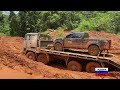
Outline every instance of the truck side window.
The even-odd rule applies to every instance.
[[[69,34],[69,35],[65,37],[67,38],[78,38],[78,35],[74,34]]]
[[[30,40],[34,40],[37,39],[37,35],[31,35],[30,38]]]
[[[72,34],[70,34],[65,37],[67,38],[72,38],[73,37]]]
[[[26,37],[26,40],[30,40],[30,36],[28,34]]]

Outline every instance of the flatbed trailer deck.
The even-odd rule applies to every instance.
[[[34,53],[36,57],[37,61],[43,62],[44,64],[48,64],[48,62],[54,60],[54,59],[58,60],[62,58],[65,62],[68,69],[69,69],[69,62],[72,61],[72,62],[73,63],[79,62],[80,65],[77,66],[80,66],[81,65],[81,67],[84,67],[86,69],[88,63],[93,63],[93,62],[97,65],[96,63],[100,63],[98,64],[102,67],[107,67],[106,64],[116,68],[119,70],[120,70],[120,60],[119,60],[116,58],[115,57],[113,54],[108,54],[110,55],[103,54],[102,56],[98,55],[100,56],[93,56],[85,54],[76,53],[70,52],[58,51],[46,49],[44,49],[37,47],[39,48],[34,49],[36,48],[31,49],[33,48],[27,49],[28,50],[23,53],[27,54],[29,52]],[[87,63],[83,65],[82,65],[85,61]],[[86,70],[89,71],[90,73],[90,70]],[[73,61],[77,61],[75,62],[73,62]]]

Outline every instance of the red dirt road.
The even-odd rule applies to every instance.
[[[22,72],[16,71],[18,70],[14,70],[10,68],[9,68],[6,66],[1,64],[0,67],[0,79],[31,79],[34,78],[30,75]]]

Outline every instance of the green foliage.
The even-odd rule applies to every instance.
[[[120,11],[109,11],[109,13],[111,16],[111,21],[109,25],[109,28],[110,32],[117,34],[120,33]]]
[[[41,34],[44,34],[50,36],[50,33],[47,31],[41,33]],[[40,33],[40,32],[39,32]]]
[[[2,33],[0,33],[0,36],[8,36],[6,34]]]
[[[20,11],[19,14],[20,20],[20,24],[19,22],[21,31],[20,35],[21,34],[20,36],[24,36],[26,34],[24,33],[33,32],[43,32],[50,28],[51,29],[58,29],[58,27],[60,27],[64,29],[68,28],[69,29],[73,29],[77,27],[79,25],[80,21],[79,14],[77,12],[67,11]]]
[[[120,20],[120,12],[119,11],[115,11],[101,12],[96,11],[93,13],[90,14],[96,14],[94,15],[90,15],[90,17],[86,19],[86,16],[82,16],[82,18],[81,22],[78,27],[78,28],[75,29],[78,31],[90,30],[99,31],[104,31],[113,33],[117,34],[120,30],[120,24],[119,26]]]
[[[55,36],[58,38],[63,38],[64,36],[65,35],[61,32],[60,32]]]
[[[1,34],[0,35],[9,35],[9,25],[8,16],[3,14],[1,10],[0,13],[0,32]]]
[[[38,18],[37,19],[38,15],[36,11],[19,11],[19,30],[20,30],[19,34],[20,36],[24,36],[26,33],[33,32],[37,32],[37,30],[36,26]]]
[[[16,14],[12,11],[10,11],[10,15],[6,15],[1,12],[3,11],[0,11],[0,33],[2,33],[1,35],[5,34],[6,35],[19,36],[23,36],[23,38],[25,34],[31,32],[37,32],[42,33],[47,31],[47,29],[55,29],[53,30],[61,29],[65,29],[77,31],[77,32],[82,31],[88,30],[99,31],[111,32],[112,33],[119,34],[120,32],[120,11],[20,11],[18,12],[20,13]],[[63,33],[58,33],[57,37],[63,37],[62,34]],[[47,34],[49,34],[48,32]]]
[[[96,14],[92,16],[94,17],[89,18],[86,20],[85,16],[78,27],[78,29],[83,31],[84,30],[90,30],[101,31],[105,31],[107,29],[108,25],[110,18],[109,20],[109,15],[104,13],[99,13],[97,12],[93,14]]]
[[[15,11],[10,11],[9,19],[10,25],[10,35],[14,36],[19,35],[20,30],[19,29],[19,23],[17,15],[13,12]]]

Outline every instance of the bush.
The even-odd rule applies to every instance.
[[[80,23],[77,29],[81,31],[88,30],[100,31],[104,31],[109,32],[109,26],[111,21],[111,17],[109,13],[97,13],[95,17],[90,18],[86,19],[84,17],[81,23]]]
[[[0,33],[0,36],[8,36],[6,34],[2,33]]]
[[[58,38],[63,38],[64,36],[65,35],[61,32],[60,32],[55,36]]]

